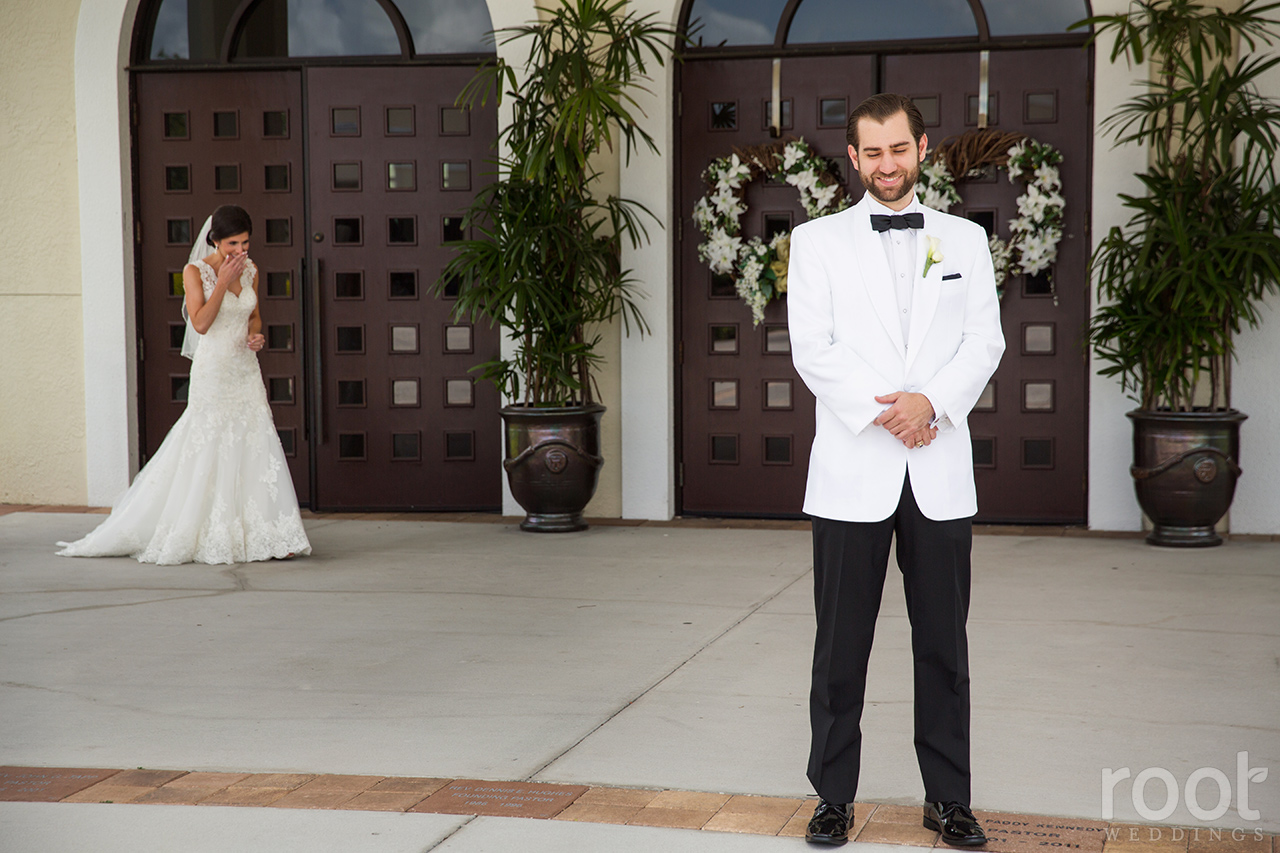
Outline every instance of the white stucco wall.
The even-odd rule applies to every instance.
[[[634,270],[644,292],[643,311],[651,332],[643,338],[635,334],[621,340],[622,431],[622,513],[625,518],[669,519],[675,512],[674,365],[675,342],[673,276],[674,238],[679,228],[679,214],[674,211],[674,123],[672,107],[675,98],[672,62],[661,67],[651,66],[652,84],[637,99],[646,116],[644,127],[659,146],[657,155],[641,149],[622,172],[620,186],[622,196],[640,202],[661,220],[662,228],[650,228],[651,243],[637,250],[624,248],[623,265]],[[632,0],[632,7],[640,14],[654,13],[658,22],[675,25],[681,4],[678,0]]]
[[[80,0],[0,3],[0,31],[5,37],[0,66],[0,128],[0,233],[4,234],[4,258],[0,265],[0,503],[85,503],[85,430],[82,349],[76,134],[72,38]]]
[[[1280,535],[1280,443],[1276,437],[1280,424],[1280,395],[1276,390],[1276,377],[1280,364],[1280,295],[1272,294],[1261,309],[1262,321],[1258,329],[1244,330],[1237,340],[1238,363],[1233,374],[1233,405],[1250,416],[1241,429],[1241,466],[1243,471],[1230,514],[1230,530],[1235,533]],[[1262,82],[1262,91],[1270,97],[1280,99],[1280,68],[1272,68]],[[1280,54],[1280,45],[1270,51],[1271,55]]]
[[[1125,413],[1137,405],[1121,393],[1118,381],[1098,376],[1097,370],[1104,365],[1090,353],[1089,411],[1088,518],[1089,528],[1107,530],[1141,530],[1142,518],[1129,471],[1132,460],[1132,430]],[[1135,85],[1146,78],[1146,67],[1129,67],[1122,61],[1113,65],[1109,60],[1113,39],[1101,38],[1095,48],[1094,91],[1094,137],[1091,234],[1094,246],[1112,227],[1126,223],[1128,217],[1118,198],[1118,193],[1141,194],[1143,185],[1133,176],[1147,167],[1146,148],[1130,145],[1116,149],[1110,136],[1101,132],[1100,123],[1135,92]],[[1128,0],[1092,0],[1094,14],[1114,14],[1128,10]]]
[[[128,85],[126,67],[134,17],[139,0],[96,0],[82,5],[75,30],[75,88],[80,190],[79,218],[82,256],[87,260],[81,271],[84,346],[85,480],[87,502],[91,505],[108,505],[126,490],[131,474],[137,470],[136,341],[133,278],[131,174],[129,166]]]

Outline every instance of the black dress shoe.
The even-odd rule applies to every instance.
[[[984,832],[968,806],[958,802],[926,803],[924,807],[923,826],[941,833],[942,841],[953,846],[979,846],[985,844],[987,840]]]
[[[836,804],[821,800],[808,824],[805,837],[808,842],[818,844],[843,845],[848,839],[848,834],[853,815],[852,804]]]

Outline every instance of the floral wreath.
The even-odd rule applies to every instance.
[[[753,326],[759,326],[768,303],[786,293],[790,231],[779,232],[767,243],[757,236],[744,242],[741,236],[741,216],[748,209],[743,199],[745,185],[762,175],[796,187],[810,219],[846,210],[850,203],[827,161],[816,154],[802,138],[746,149],[735,149],[732,155],[713,160],[701,176],[711,189],[694,205],[694,223],[707,239],[698,246],[699,257],[717,274],[733,276],[737,293],[752,310]],[[961,201],[954,176],[977,177],[990,167],[1007,169],[1011,181],[1021,177],[1026,188],[1017,200],[1018,217],[1010,221],[1011,238],[1006,242],[993,232],[989,242],[1000,297],[1009,275],[1041,273],[1052,268],[1062,236],[1064,202],[1058,165],[1064,158],[1058,149],[1020,134],[984,128],[946,139],[922,165],[917,190],[921,204],[942,211]]]
[[[693,215],[696,226],[707,239],[698,246],[699,257],[709,264],[714,273],[733,276],[737,293],[751,309],[754,327],[762,322],[766,305],[786,292],[791,231],[778,232],[767,243],[757,236],[744,242],[741,236],[741,216],[748,209],[743,199],[745,185],[761,176],[796,187],[802,204],[810,219],[845,210],[850,205],[839,180],[832,172],[829,162],[816,154],[802,138],[767,145],[735,150],[732,155],[714,160],[703,172],[703,179],[712,189],[695,204]]]
[[[1011,238],[1006,242],[993,232],[989,240],[998,293],[1003,298],[1005,284],[1010,276],[1019,274],[1034,275],[1047,270],[1055,304],[1058,298],[1051,271],[1063,233],[1063,212],[1065,205],[1058,166],[1064,159],[1060,150],[1021,134],[984,128],[944,140],[922,165],[917,190],[922,205],[944,211],[962,200],[955,187],[956,175],[966,178],[978,177],[988,168],[1005,168],[1011,182],[1020,178],[1025,186],[1017,201],[1018,217],[1009,221]]]

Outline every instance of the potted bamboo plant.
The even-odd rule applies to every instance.
[[[483,65],[458,98],[459,106],[471,107],[492,97],[511,101],[510,121],[500,128],[496,180],[478,192],[463,221],[471,238],[454,244],[458,250],[437,281],[437,291],[452,281],[458,288],[456,315],[497,323],[514,344],[514,355],[477,366],[483,377],[494,382],[510,404],[503,408],[506,469],[512,493],[527,513],[522,529],[545,532],[584,529],[582,511],[595,491],[600,465],[599,424],[603,411],[594,374],[600,363],[601,326],[621,316],[627,331],[647,332],[630,272],[620,265],[623,240],[636,247],[649,239],[642,219],[653,215],[637,203],[613,196],[601,197],[597,155],[621,148],[624,164],[640,145],[657,152],[655,141],[639,126],[635,92],[648,81],[647,62],[664,63],[677,32],[627,10],[625,0],[564,0],[544,10],[540,21],[495,32],[500,43],[523,42],[529,45],[528,61],[519,69],[498,58]]]
[[[1116,40],[1110,59],[1153,64],[1152,80],[1142,93],[1126,101],[1103,125],[1119,143],[1148,145],[1150,167],[1139,175],[1145,194],[1119,196],[1132,215],[1125,227],[1111,228],[1097,247],[1090,264],[1100,303],[1086,338],[1105,365],[1099,374],[1116,377],[1139,407],[1128,413],[1134,428],[1134,479],[1140,505],[1155,525],[1147,541],[1162,546],[1204,546],[1221,544],[1214,527],[1230,507],[1239,473],[1239,425],[1247,416],[1231,407],[1231,372],[1236,334],[1260,322],[1259,304],[1280,282],[1280,192],[1272,163],[1280,143],[1280,104],[1260,94],[1257,80],[1280,60],[1241,55],[1274,42],[1280,32],[1275,15],[1280,3],[1246,0],[1234,12],[1205,6],[1190,0],[1135,0],[1126,14],[1096,16],[1075,26],[1094,25],[1094,38],[1112,32]]]

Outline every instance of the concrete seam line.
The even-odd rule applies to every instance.
[[[0,617],[0,623],[41,616],[96,610],[102,610],[155,604],[226,595],[239,590],[220,590],[191,595],[187,595],[112,604],[88,605],[84,606],[28,613],[4,617]]]
[[[811,567],[805,569],[800,575],[785,583],[773,592],[758,602],[746,613],[700,647],[668,672],[630,699],[626,701],[584,735],[539,767],[522,781],[531,782],[538,781],[536,777],[571,752],[628,708],[643,698],[677,673],[697,657],[733,630],[804,578],[812,572]]]
[[[429,853],[435,850],[448,841],[466,827],[472,822],[477,819],[478,815],[473,815],[445,836],[435,843],[423,849],[422,853]]]

